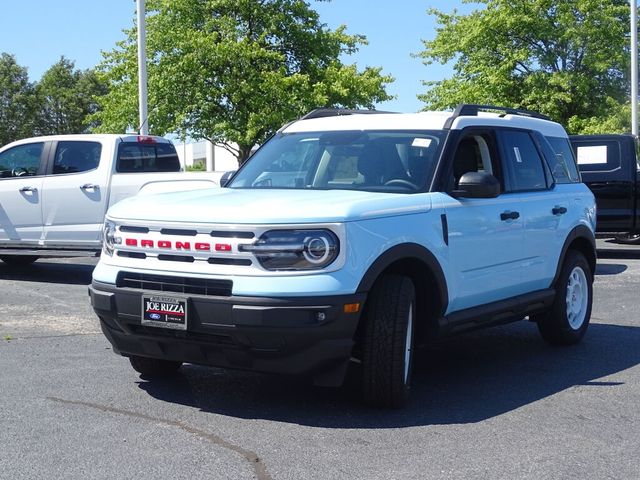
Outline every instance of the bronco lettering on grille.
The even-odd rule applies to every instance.
[[[156,241],[148,239],[143,239],[139,240],[134,238],[124,238],[124,244],[131,247],[154,248],[169,249],[187,251],[210,251],[213,249],[219,252],[232,252],[232,245],[228,244],[213,244],[206,242],[200,242],[192,243],[188,241],[174,241],[162,240]]]

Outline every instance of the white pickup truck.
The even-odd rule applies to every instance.
[[[104,216],[110,206],[125,198],[139,194],[218,187],[220,173],[183,172],[174,145],[163,137],[128,135],[93,135],[83,134],[39,137],[20,140],[0,148],[0,260],[12,265],[26,265],[41,257],[97,255],[101,250]]]

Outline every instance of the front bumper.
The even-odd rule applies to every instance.
[[[91,303],[100,320],[102,330],[116,352],[125,356],[134,355],[213,366],[283,374],[312,376],[316,384],[335,385],[342,383],[354,344],[354,337],[366,295],[360,294],[334,296],[279,298],[188,295],[189,318],[186,332],[141,325],[141,305],[142,289],[122,288],[94,281],[89,288]],[[361,307],[358,313],[345,313],[344,305],[358,303]]]

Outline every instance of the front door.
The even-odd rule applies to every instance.
[[[45,142],[34,142],[15,146],[0,152],[0,246],[30,246],[37,245],[42,235],[42,204],[43,162],[45,146]]]
[[[452,194],[446,197],[444,206],[448,228],[449,256],[454,273],[450,290],[449,313],[506,299],[524,293],[522,286],[522,266],[525,255],[523,244],[524,236],[524,220],[520,211],[519,197],[504,192],[495,198],[456,198],[454,193],[460,179],[465,173],[482,171],[494,175],[504,187],[495,131],[468,131],[459,141],[450,168],[449,190]]]

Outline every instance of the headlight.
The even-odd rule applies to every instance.
[[[116,225],[112,221],[106,220],[104,224],[103,231],[103,252],[111,257],[113,255],[114,251],[115,244],[121,243],[121,238],[116,237]]]
[[[274,271],[283,270],[313,270],[325,268],[337,258],[339,251],[339,242],[337,236],[329,230],[323,229],[316,230],[271,230],[266,232],[253,244],[238,245],[240,251],[253,253],[263,268]]]

